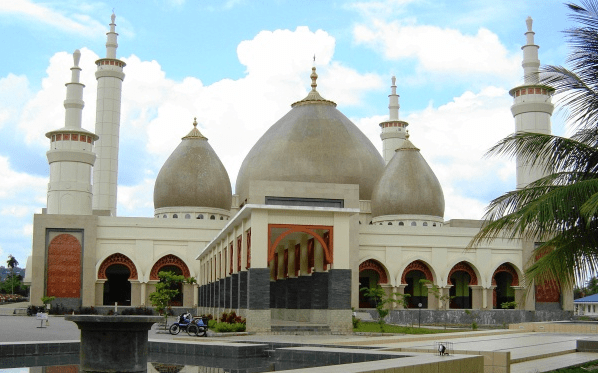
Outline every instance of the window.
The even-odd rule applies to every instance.
[[[220,220],[224,220],[223,216],[220,216]]]
[[[215,220],[215,215],[211,215],[210,218],[210,220]]]
[[[429,223],[425,222],[424,221],[423,226],[428,226],[428,224]]]
[[[438,225],[435,223],[433,223],[433,227],[436,227]]]
[[[404,226],[404,221],[403,223],[402,221],[397,224],[400,226]]]
[[[204,218],[203,214],[199,214],[197,217],[197,219],[204,219]]]
[[[177,214],[173,214],[173,218],[178,218],[178,215]]]
[[[185,217],[185,219],[190,219],[190,214],[186,214]]]
[[[167,218],[167,215],[165,214],[164,213],[163,218]]]
[[[411,226],[416,226],[417,225],[416,222],[411,222]]]
[[[388,225],[393,225],[392,222],[389,222]]]

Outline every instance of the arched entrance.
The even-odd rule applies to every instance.
[[[388,282],[386,271],[382,264],[376,260],[370,259],[360,264],[359,269],[359,289],[376,287],[379,284],[387,284]],[[361,290],[359,292],[359,308],[376,308],[376,299],[366,298]]]
[[[104,284],[103,305],[112,305],[116,303],[127,306],[131,305],[131,285],[129,281],[130,271],[126,266],[119,264],[115,264],[105,269],[107,280]]]
[[[503,303],[511,302],[515,301],[515,292],[512,286],[519,286],[518,275],[514,268],[508,263],[502,263],[494,272],[492,279],[492,285],[496,286],[493,292],[493,308],[497,309],[501,309]]]
[[[423,308],[428,308],[428,289],[425,283],[427,281],[433,283],[433,277],[431,272],[427,265],[423,261],[416,260],[408,265],[403,272],[401,279],[401,283],[407,285],[404,290],[404,293],[411,295],[407,298],[408,308],[419,308],[419,304],[421,303]]]
[[[449,273],[447,281],[448,285],[452,285],[449,291],[450,301],[448,306],[452,309],[472,309],[472,290],[470,285],[477,285],[478,281],[475,272],[467,262],[462,261],[456,264]]]
[[[98,279],[104,279],[108,280],[104,283],[103,300],[103,305],[113,305],[116,301],[120,305],[131,305],[131,285],[130,280],[137,280],[137,274],[136,268],[132,261],[125,255],[119,253],[115,253],[106,258],[102,263],[98,271]]]
[[[190,271],[183,261],[175,255],[170,254],[163,257],[154,264],[150,273],[150,280],[159,280],[158,276],[159,272],[171,272],[177,275],[182,275],[185,277],[190,277]],[[177,295],[173,299],[170,304],[172,306],[183,306],[184,299],[183,288],[183,284],[179,283],[178,285],[173,285],[172,289],[175,289],[179,291]]]

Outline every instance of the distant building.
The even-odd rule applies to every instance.
[[[312,90],[258,140],[242,163],[233,195],[229,175],[205,136],[197,128],[197,121],[162,167],[154,187],[154,218],[117,216],[116,205],[121,93],[125,64],[116,57],[117,39],[113,14],[108,34],[106,57],[96,61],[98,86],[95,134],[82,129],[83,84],[79,82],[79,51],[75,51],[71,82],[67,83],[65,127],[47,133],[51,149],[46,153],[50,167],[47,209],[34,216],[33,252],[27,263],[27,282],[31,284],[31,299],[35,304],[43,295],[54,296],[67,307],[113,305],[149,305],[149,294],[155,290],[159,272],[168,270],[197,279],[198,284],[184,284],[174,305],[214,314],[230,309],[248,318],[248,331],[269,331],[273,319],[326,323],[333,332],[351,331],[351,308],[367,308],[372,306],[358,289],[379,284],[388,291],[411,294],[408,307],[474,309],[486,310],[501,307],[502,302],[517,301],[517,309],[573,309],[571,291],[540,285],[528,293],[522,279],[524,265],[533,253],[535,242],[518,239],[501,239],[473,250],[464,250],[483,222],[476,220],[444,220],[444,196],[440,183],[407,132],[408,123],[399,119],[399,98],[393,76],[389,102],[389,119],[380,123],[384,158],[366,136],[343,114],[317,91],[317,69],[312,68]],[[514,100],[512,108],[517,131],[551,132],[552,90],[528,80],[510,92]],[[528,18],[527,42],[523,47],[523,64],[526,74],[539,70],[538,47]],[[517,187],[521,187],[541,176],[540,170],[517,161]],[[453,299],[447,304],[438,301],[428,289],[433,284]]]

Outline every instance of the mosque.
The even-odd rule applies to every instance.
[[[34,304],[44,296],[56,296],[56,301],[70,307],[111,305],[150,306],[149,294],[155,290],[159,272],[169,270],[195,279],[197,283],[185,283],[172,305],[202,313],[219,314],[230,309],[247,318],[247,331],[269,332],[274,319],[325,324],[334,332],[351,331],[351,308],[372,308],[370,301],[358,289],[380,284],[387,292],[408,294],[409,308],[490,310],[513,301],[520,310],[573,310],[572,293],[549,285],[536,285],[528,292],[522,274],[536,243],[520,239],[499,239],[476,248],[464,250],[483,222],[479,220],[444,219],[445,202],[441,185],[407,131],[408,123],[399,119],[399,98],[394,76],[389,97],[389,119],[380,124],[384,156],[351,121],[317,91],[317,72],[312,68],[311,91],[265,132],[246,156],[238,174],[233,195],[228,172],[195,122],[164,164],[154,183],[154,217],[119,217],[116,213],[121,94],[125,63],[118,59],[114,14],[106,42],[106,57],[96,61],[97,95],[95,134],[81,128],[83,85],[80,81],[79,52],[75,50],[71,81],[67,85],[65,126],[46,134],[51,148],[47,153],[50,170],[46,208],[34,217],[32,256],[28,257],[25,281],[31,284],[31,299]],[[527,78],[525,83],[511,90],[516,131],[551,133],[552,90]],[[526,78],[540,67],[531,21],[528,17],[522,64]],[[541,171],[517,160],[517,188],[521,188],[542,175]]]

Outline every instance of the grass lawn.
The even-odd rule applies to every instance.
[[[559,369],[553,371],[547,372],[550,373],[587,373],[588,371],[593,372],[591,371],[598,372],[598,360],[595,361],[589,362],[577,367],[575,367]],[[585,368],[587,369],[582,369]]]
[[[384,332],[387,333],[415,334],[428,334],[449,333],[461,331],[462,330],[429,329],[424,328],[401,326],[385,324],[384,327]],[[357,328],[352,329],[355,332],[368,332],[379,333],[380,329],[379,324],[374,322],[360,322]]]

